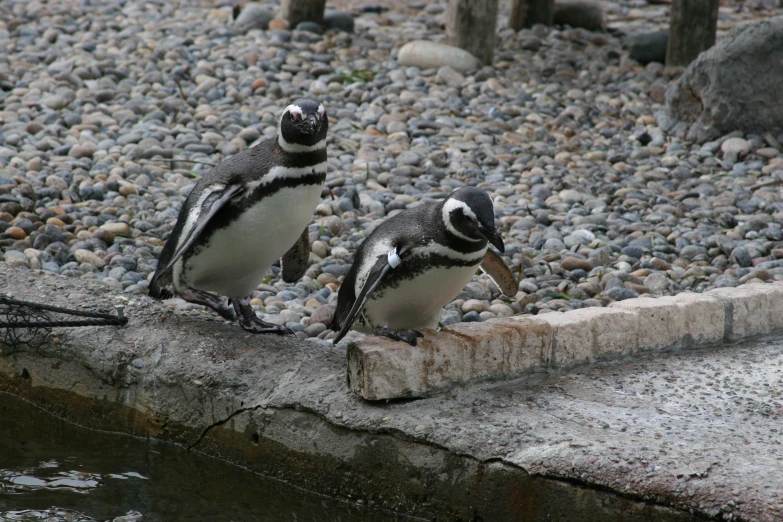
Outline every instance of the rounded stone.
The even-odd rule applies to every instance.
[[[330,324],[334,316],[335,308],[334,304],[325,304],[327,305],[322,305],[312,312],[310,316],[311,324],[316,323]]]
[[[4,232],[14,239],[19,240],[26,238],[27,234],[24,229],[17,226],[11,226]]]
[[[78,263],[88,263],[94,266],[99,269],[102,269],[105,265],[104,260],[93,252],[89,250],[83,249],[77,249],[74,253],[74,257]]]
[[[401,65],[417,67],[421,69],[438,68],[447,66],[457,72],[464,73],[478,69],[479,63],[476,57],[464,50],[450,45],[421,40],[417,40],[405,44],[398,53],[398,61]]]
[[[593,265],[587,260],[574,257],[565,257],[561,263],[562,268],[569,271],[576,270],[580,269],[588,272],[593,269]]]
[[[475,299],[468,299],[463,303],[462,307],[462,311],[466,313],[471,312],[480,312],[489,311],[490,307],[486,301]]]

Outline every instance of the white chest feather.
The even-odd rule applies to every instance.
[[[379,299],[370,299],[365,307],[365,316],[373,326],[385,326],[394,330],[405,329],[437,328],[441,309],[453,299],[470,281],[478,266],[478,260],[475,265],[448,268],[442,267],[434,267],[409,280],[403,280],[397,287],[384,289]]]
[[[292,247],[312,218],[312,212],[320,198],[321,184],[282,189],[258,202],[243,213],[226,227],[213,233],[206,244],[195,254],[189,257],[183,275],[185,284],[204,290],[230,297],[248,297],[263,279],[271,265]]]

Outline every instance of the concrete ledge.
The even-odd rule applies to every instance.
[[[678,350],[663,355],[637,345],[620,364],[583,365],[565,372],[540,372],[520,380],[484,383],[473,386],[450,386],[449,392],[413,401],[365,401],[346,385],[346,351],[279,336],[253,336],[205,311],[174,311],[143,296],[131,296],[126,307],[127,327],[61,328],[38,348],[0,346],[0,388],[55,415],[86,426],[171,441],[303,488],[368,506],[431,520],[498,520],[612,522],[723,520],[778,522],[783,518],[783,439],[780,428],[783,417],[783,341],[720,346],[720,349]],[[554,327],[541,316],[454,327],[447,336],[467,354],[486,356],[468,372],[530,371],[522,368],[555,367],[552,339],[575,325]],[[0,262],[0,289],[21,299],[105,311],[120,297],[96,281],[76,280],[33,271],[13,270]],[[591,351],[618,336],[600,331],[602,322],[619,314],[638,329],[646,313],[665,322],[681,313],[642,312],[626,302],[590,318],[596,328],[585,329]],[[724,310],[723,331],[735,332],[734,316],[776,299],[779,285],[765,285],[761,291],[734,304],[734,297],[689,296],[717,301],[713,314]],[[709,342],[707,318],[701,323],[684,319],[682,347]],[[446,375],[463,375],[447,365],[447,353],[435,353],[433,344],[429,361]],[[585,351],[592,358],[611,357],[613,352]],[[648,307],[668,300],[637,300]],[[681,303],[685,314],[701,310]],[[561,357],[561,367],[575,362]]]
[[[349,384],[353,391],[369,401],[424,396],[453,385],[488,379],[507,379],[547,368],[563,369],[590,362],[615,358],[645,351],[678,348],[693,348],[740,341],[771,333],[783,326],[783,282],[747,284],[736,288],[721,288],[703,294],[685,293],[657,298],[645,297],[613,303],[605,308],[587,308],[561,313],[496,319],[481,323],[463,323],[445,328],[438,332],[428,331],[417,347],[383,338],[368,337],[351,344],[348,353]]]

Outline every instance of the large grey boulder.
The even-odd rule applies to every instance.
[[[594,31],[598,31],[603,27],[604,21],[604,13],[601,4],[596,0],[557,0],[554,5],[553,24],[558,25],[568,25],[572,27],[579,27]]]
[[[657,114],[658,122],[666,132],[697,143],[702,143],[736,130],[757,133],[783,130],[783,29],[783,17],[775,17],[741,26],[730,33],[691,63],[677,82],[668,89],[666,109]]]

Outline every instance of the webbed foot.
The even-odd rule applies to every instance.
[[[416,330],[409,329],[399,330],[394,330],[384,327],[375,327],[373,331],[374,335],[386,337],[394,340],[406,342],[412,346],[417,346],[417,337],[423,337],[422,333]]]
[[[211,293],[190,287],[187,287],[180,293],[180,297],[189,302],[209,307],[224,318],[231,321],[236,320],[237,316],[234,311],[234,309],[230,306],[220,297]]]
[[[239,324],[245,331],[257,334],[262,333],[285,334],[292,334],[294,333],[283,325],[277,325],[266,322],[257,317],[250,304],[248,298],[230,299],[236,313]]]

